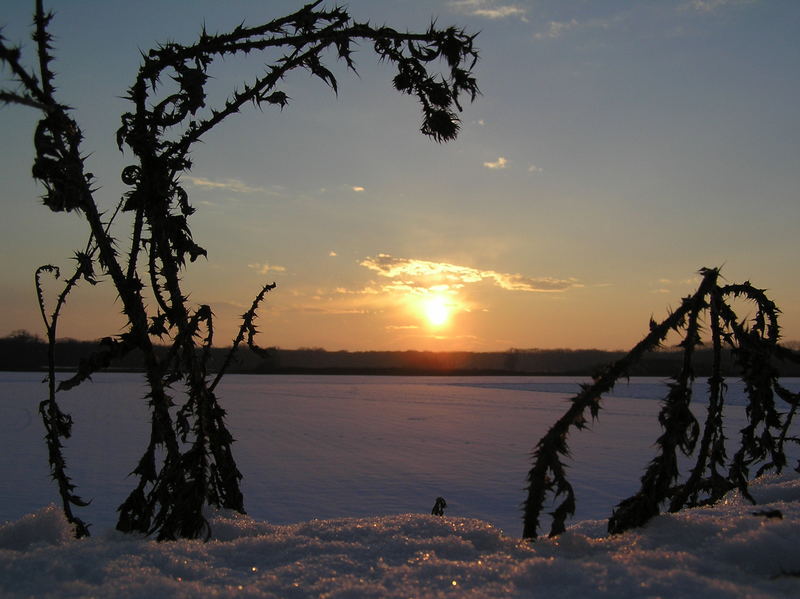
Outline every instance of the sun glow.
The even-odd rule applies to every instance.
[[[449,321],[451,310],[451,306],[446,297],[436,295],[423,300],[420,307],[423,314],[431,326],[438,327],[445,325]]]

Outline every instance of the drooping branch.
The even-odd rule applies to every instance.
[[[719,500],[727,491],[737,487],[747,498],[750,465],[761,463],[758,474],[770,469],[781,470],[786,464],[783,443],[788,437],[788,426],[798,404],[798,395],[787,391],[778,382],[777,360],[800,359],[797,354],[779,344],[778,309],[766,294],[748,283],[719,286],[719,269],[701,269],[703,278],[696,293],[683,301],[681,307],[658,325],[651,322],[651,333],[624,358],[613,365],[590,385],[584,385],[568,410],[537,444],[530,473],[523,537],[531,539],[537,535],[541,511],[547,498],[565,497],[552,514],[551,537],[564,531],[566,517],[575,513],[575,497],[561,457],[568,457],[567,435],[571,427],[584,428],[586,421],[583,413],[587,407],[593,408],[592,417],[597,418],[600,398],[647,352],[658,346],[671,330],[682,334],[683,364],[670,387],[659,417],[663,432],[656,442],[660,452],[650,463],[641,480],[642,484],[638,492],[618,505],[609,521],[609,532],[616,533],[641,525],[660,512],[665,503],[671,511]],[[694,348],[700,344],[699,323],[705,312],[709,314],[713,361],[709,385],[709,405],[695,464],[684,483],[676,484],[680,476],[676,451],[693,455],[700,432],[698,423],[690,408]],[[721,372],[721,351],[723,344],[731,347],[742,377],[748,399],[746,411],[749,423],[742,432],[740,448],[732,458],[727,475],[722,473],[727,459],[722,421],[725,385]],[[757,306],[751,329],[741,323],[729,303],[729,298],[747,299]],[[774,394],[784,398],[792,410],[784,417],[775,409]]]
[[[56,100],[50,27],[53,16],[44,11],[42,0],[36,0],[33,37],[36,44],[38,74],[25,69],[20,62],[21,50],[0,40],[0,62],[8,67],[17,88],[0,90],[0,102],[34,107],[43,113],[34,137],[35,157],[32,175],[45,187],[44,202],[53,212],[76,212],[87,220],[92,251],[77,255],[81,275],[92,283],[95,267],[115,286],[128,326],[119,336],[103,338],[94,354],[82,362],[76,374],[55,388],[52,373],[50,396],[76,386],[119,357],[135,350],[143,354],[148,392],[146,397],[152,412],[149,442],[133,473],[139,481],[119,509],[118,529],[157,535],[158,539],[205,536],[209,528],[202,511],[206,504],[244,512],[239,473],[231,449],[233,440],[224,423],[225,412],[213,392],[242,341],[255,351],[256,311],[272,285],[265,285],[244,317],[230,354],[212,382],[207,373],[214,334],[213,315],[210,306],[192,307],[181,282],[184,269],[207,252],[194,240],[188,218],[195,212],[179,179],[191,166],[188,153],[203,135],[249,104],[285,106],[289,100],[278,84],[294,70],[305,70],[336,92],[339,84],[322,59],[332,55],[355,71],[351,48],[368,40],[381,60],[396,64],[395,88],[418,97],[423,111],[422,131],[440,142],[453,138],[458,130],[459,95],[466,93],[473,100],[479,91],[471,71],[477,58],[472,37],[453,27],[442,31],[433,26],[423,33],[400,33],[390,28],[354,22],[344,8],[320,9],[321,1],[311,2],[294,13],[254,27],[240,26],[225,34],[209,35],[204,29],[195,44],[167,43],[143,54],[142,64],[127,95],[132,104],[117,133],[118,147],[131,149],[136,163],[123,168],[122,181],[128,188],[109,219],[97,205],[94,176],[87,172],[81,151],[82,133],[69,108]],[[208,68],[218,59],[273,51],[267,71],[235,90],[221,106],[207,108]],[[58,452],[69,423],[53,399],[43,417],[54,433],[47,443]],[[111,228],[119,211],[133,213],[129,250],[121,254]],[[60,472],[65,508],[69,509],[72,488],[61,463],[53,457]],[[436,75],[428,70],[437,59],[446,63],[446,72]],[[55,327],[46,313],[39,285],[43,318],[54,339]],[[174,383],[182,385],[184,400],[175,403]],[[156,351],[152,337],[167,345],[165,352]],[[59,299],[59,309],[73,285]],[[168,77],[173,81],[162,88],[161,80]]]
[[[574,514],[575,498],[571,485],[566,478],[566,470],[561,458],[570,456],[567,439],[571,427],[582,429],[586,427],[587,420],[585,414],[588,408],[593,419],[597,419],[601,406],[600,401],[603,395],[611,391],[619,379],[627,377],[632,367],[648,352],[660,346],[670,332],[681,326],[693,307],[703,298],[699,290],[694,296],[684,299],[680,307],[661,323],[657,324],[651,320],[650,333],[631,350],[627,355],[610,366],[594,379],[592,384],[582,385],[580,393],[573,398],[570,407],[537,444],[533,456],[534,464],[528,475],[528,496],[524,506],[523,538],[535,538],[538,533],[540,515],[548,495],[556,499],[564,494],[565,498],[556,508],[550,535],[555,536],[564,531],[566,518]]]

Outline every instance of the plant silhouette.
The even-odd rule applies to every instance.
[[[443,497],[437,497],[431,512],[432,515],[443,516],[444,512],[447,507],[447,503]]]
[[[688,507],[714,503],[730,490],[737,489],[754,504],[748,488],[751,467],[759,465],[756,475],[772,469],[780,472],[786,465],[785,442],[800,442],[789,432],[800,398],[780,384],[776,363],[784,360],[800,361],[800,355],[779,344],[779,310],[764,292],[749,283],[721,285],[719,269],[704,268],[700,272],[702,280],[696,292],[683,300],[680,306],[659,324],[651,320],[649,334],[625,356],[594,377],[593,382],[583,385],[566,412],[539,441],[533,452],[533,466],[528,475],[528,495],[524,507],[523,538],[534,539],[538,533],[540,517],[548,498],[557,503],[553,511],[550,537],[565,531],[565,520],[575,513],[575,493],[566,476],[566,467],[562,459],[569,456],[567,437],[571,428],[584,429],[587,425],[587,409],[593,420],[598,418],[602,398],[646,353],[656,348],[673,332],[681,334],[682,366],[670,384],[659,415],[663,432],[656,442],[658,453],[649,464],[641,480],[640,491],[617,505],[608,523],[609,532],[616,533],[644,524],[665,506],[672,512]],[[748,396],[746,411],[749,424],[742,430],[739,448],[728,461],[723,424],[723,410],[726,385],[721,373],[721,354],[723,346],[730,347]],[[713,351],[712,373],[708,380],[709,404],[703,429],[690,409],[694,377],[692,362],[695,350],[701,343],[701,319],[705,314],[707,319]],[[733,300],[745,301],[753,306],[755,313],[749,326],[738,318],[731,305]],[[684,482],[680,482],[678,452],[691,457],[696,451],[695,462]],[[788,409],[786,413],[779,412],[775,399],[783,401]]]
[[[231,449],[233,440],[214,391],[237,349],[244,342],[256,351],[256,311],[274,284],[264,285],[246,312],[225,365],[213,378],[207,370],[214,332],[212,311],[208,305],[192,306],[180,280],[185,268],[207,252],[193,239],[189,218],[195,211],[179,177],[191,169],[190,150],[205,134],[248,104],[283,109],[291,100],[279,86],[290,72],[304,69],[336,92],[338,81],[322,60],[332,55],[354,72],[353,49],[357,43],[370,43],[380,61],[392,64],[396,70],[392,85],[399,91],[416,97],[422,108],[421,132],[440,143],[457,137],[462,97],[474,100],[479,91],[472,71],[478,57],[473,36],[453,27],[442,29],[433,24],[423,33],[401,33],[389,27],[354,22],[344,8],[323,9],[320,0],[308,4],[291,14],[254,27],[241,25],[227,33],[211,35],[204,28],[194,44],[165,43],[142,55],[142,63],[126,96],[132,108],[122,116],[116,140],[120,149],[130,150],[135,160],[121,172],[122,181],[129,188],[113,211],[98,204],[96,176],[85,170],[81,130],[67,106],[56,99],[50,26],[53,16],[36,0],[32,35],[36,50],[35,69],[23,66],[20,49],[0,39],[0,61],[10,72],[14,85],[0,90],[0,102],[32,107],[42,113],[34,135],[35,157],[32,174],[44,187],[43,203],[54,212],[78,212],[89,227],[88,244],[74,255],[76,267],[48,313],[40,279],[45,276],[60,277],[59,269],[49,264],[36,270],[36,289],[49,344],[48,398],[40,404],[52,473],[59,487],[64,512],[80,537],[88,534],[88,526],[72,510],[85,504],[67,474],[61,443],[71,435],[72,419],[58,407],[57,394],[85,381],[116,358],[134,351],[143,353],[151,414],[150,441],[133,472],[139,482],[119,509],[118,530],[156,535],[159,540],[209,536],[209,526],[202,513],[205,504],[244,512],[239,473]],[[54,355],[57,326],[67,297],[79,282],[97,284],[100,276],[110,280],[118,294],[127,323],[124,333],[101,340],[97,352],[69,379],[56,384]],[[207,106],[206,88],[214,61],[258,52],[270,60],[265,72],[236,90],[219,106]],[[114,227],[118,213],[130,213],[133,225],[124,251]],[[168,345],[166,357],[158,358],[155,341]]]

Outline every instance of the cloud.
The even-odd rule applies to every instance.
[[[683,9],[695,10],[696,12],[710,13],[727,6],[733,6],[751,4],[755,3],[758,0],[691,0],[682,6]]]
[[[185,176],[182,178],[188,181],[194,186],[201,188],[221,190],[244,194],[263,193],[268,192],[264,187],[248,185],[237,179],[225,179],[218,181],[214,181],[201,177]]]
[[[538,40],[543,40],[556,39],[569,32],[582,30],[601,29],[605,30],[625,21],[626,17],[623,13],[607,19],[596,18],[583,21],[579,21],[574,18],[568,21],[550,21],[546,30],[535,33],[533,37]]]
[[[366,287],[359,289],[348,289],[344,287],[338,287],[333,291],[337,294],[342,295],[376,295],[380,293],[380,290],[373,287]]]
[[[544,169],[534,164],[532,164],[527,168],[527,172],[532,173],[540,173],[544,171]]]
[[[491,19],[500,19],[514,16],[518,16],[524,18],[526,11],[525,9],[515,6],[498,6],[493,8],[479,9],[474,10],[473,15],[484,17]]]
[[[388,330],[415,330],[420,328],[416,325],[387,325],[385,328]]]
[[[308,313],[334,315],[365,315],[371,313],[367,310],[354,308],[343,308],[323,306],[299,306],[289,311]]]
[[[499,2],[495,0],[450,0],[449,5],[455,10],[464,14],[494,20],[512,17],[519,17],[522,21],[526,22],[527,9],[514,4],[510,4]]]
[[[362,186],[354,186],[350,189],[355,192],[364,192],[365,190],[366,189]]]
[[[674,285],[689,286],[696,285],[701,279],[698,277],[693,277],[676,280],[671,279],[664,277],[657,280],[658,285]]]
[[[329,257],[336,257],[338,255],[336,251],[331,250],[328,254]]]
[[[483,164],[486,168],[499,170],[507,167],[508,160],[505,157],[501,156],[494,162],[484,162]]]
[[[266,274],[269,272],[279,272],[283,273],[287,271],[286,267],[277,265],[270,265],[266,263],[262,264],[258,263],[254,263],[252,264],[248,264],[248,268],[254,269],[260,274]]]
[[[700,279],[699,277],[686,278],[682,279],[673,279],[662,277],[657,280],[653,285],[650,293],[659,294],[666,294],[681,293],[677,291],[673,288],[690,287],[696,286],[699,283]]]
[[[543,32],[538,32],[534,34],[534,38],[539,39],[555,39],[560,37],[567,31],[580,27],[580,23],[575,19],[571,19],[570,21],[564,21],[560,22],[556,21],[550,21],[547,30]]]
[[[448,263],[404,258],[396,258],[388,254],[378,254],[378,256],[365,258],[360,264],[384,277],[399,280],[392,285],[392,289],[409,291],[419,287],[429,290],[436,286],[436,291],[452,291],[473,283],[489,282],[505,290],[532,292],[557,292],[583,286],[575,279],[558,279],[547,277],[527,277],[520,274],[503,273],[492,270],[482,270]]]

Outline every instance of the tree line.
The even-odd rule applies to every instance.
[[[243,347],[228,368],[229,372],[253,374],[338,374],[413,375],[534,375],[590,376],[624,356],[625,352],[594,349],[532,349],[514,348],[504,351],[485,352],[383,351],[331,351],[321,348],[307,348],[289,349],[270,347],[260,354]],[[34,371],[47,370],[47,341],[31,333],[20,329],[0,339],[0,371]],[[56,365],[58,370],[72,372],[78,369],[82,360],[89,360],[99,347],[99,341],[84,341],[66,338],[56,342]],[[648,355],[632,368],[632,376],[671,376],[681,359],[680,352],[672,348],[666,348]],[[107,371],[145,371],[142,355],[132,353],[112,360]],[[698,376],[709,376],[713,355],[710,347],[696,351],[696,371]],[[231,348],[211,348],[210,371],[220,368]],[[726,376],[735,375],[730,351],[724,351],[721,364]],[[800,376],[800,364],[785,364],[783,376]],[[169,349],[165,346],[156,350],[166,353]]]

